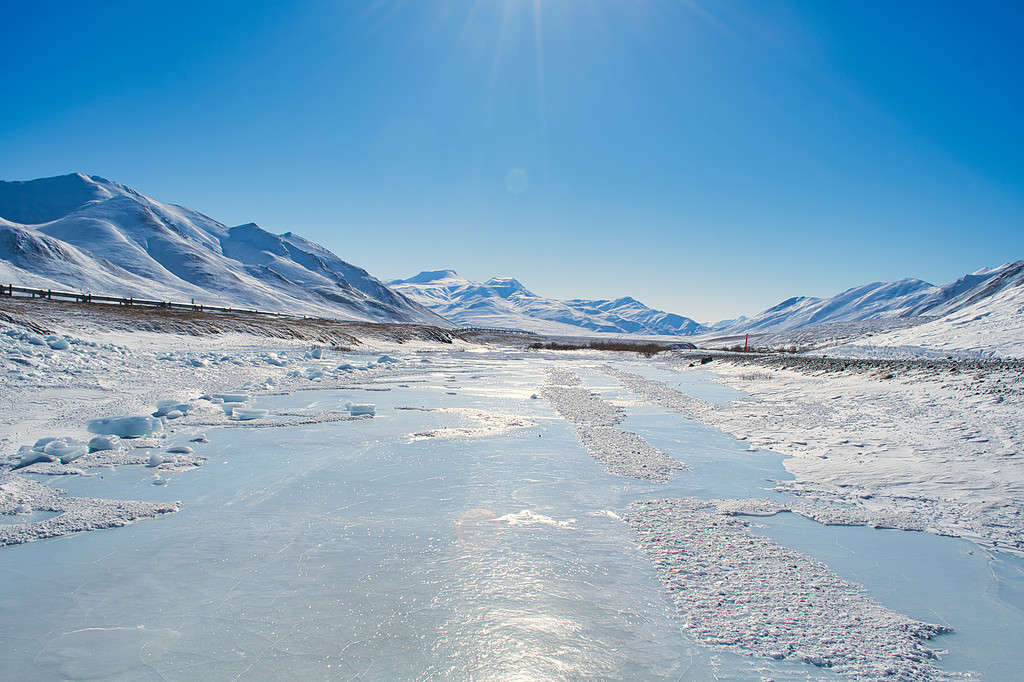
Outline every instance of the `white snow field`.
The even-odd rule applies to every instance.
[[[1012,679],[1024,665],[1024,574],[1019,391],[1000,374],[918,372],[904,376],[732,364],[722,359],[690,368],[696,355],[537,351],[373,326],[351,327],[341,344],[208,329],[197,321],[153,324],[192,333],[133,331],[49,313],[59,304],[40,302],[31,321],[20,307],[0,317],[0,601],[11,616],[0,621],[0,668],[5,679],[775,679]]]

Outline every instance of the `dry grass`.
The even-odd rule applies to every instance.
[[[50,333],[48,326],[67,328],[158,332],[198,336],[231,333],[244,333],[262,337],[303,340],[333,346],[353,347],[361,344],[360,337],[382,338],[399,343],[420,340],[449,344],[459,336],[450,330],[428,325],[375,323],[233,312],[189,311],[148,307],[134,307],[97,303],[85,303],[40,299],[0,297],[0,324],[7,322],[30,328],[39,333]]]
[[[637,352],[648,358],[667,349],[665,345],[654,343],[615,341],[586,341],[578,343],[565,343],[555,342],[530,344],[529,348],[537,350],[555,350],[560,351],[593,350],[625,352]]]

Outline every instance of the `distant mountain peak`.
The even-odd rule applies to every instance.
[[[689,335],[702,332],[705,328],[689,318],[648,308],[632,297],[608,300],[575,299],[563,300],[547,298],[531,292],[516,277],[496,276],[482,283],[474,282],[458,277],[453,270],[423,272],[409,279],[391,281],[393,287],[441,315],[459,323],[474,326],[516,328],[549,333],[576,335],[593,333]]]
[[[425,284],[446,279],[458,278],[457,272],[452,269],[435,270],[423,271],[412,277],[404,280],[394,280],[391,282],[395,284],[399,283]]]
[[[21,224],[38,224],[50,222],[92,202],[108,199],[119,193],[117,186],[97,176],[89,176],[80,172],[69,174],[23,181],[0,181],[0,217]]]
[[[522,293],[532,295],[523,284],[513,277],[505,276],[496,276],[487,280],[484,285],[490,287],[499,291],[502,296],[509,296],[515,293]]]

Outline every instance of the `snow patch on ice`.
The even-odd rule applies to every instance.
[[[496,518],[495,521],[504,522],[511,526],[546,526],[556,528],[565,529],[574,528],[576,523],[575,519],[571,519],[560,521],[528,509],[524,509],[518,512],[507,514]]]
[[[932,663],[937,654],[924,643],[934,636],[952,631],[948,627],[917,621],[888,609],[869,598],[861,586],[844,581],[824,564],[748,531],[747,522],[720,514],[711,502],[693,499],[667,499],[635,503],[626,517],[684,621],[683,629],[702,643],[741,651],[750,655],[808,663],[859,679],[901,679],[914,680],[951,678]]]

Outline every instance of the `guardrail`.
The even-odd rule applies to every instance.
[[[492,333],[515,334],[534,336],[541,336],[538,333],[520,329],[512,328],[490,327],[482,327],[471,326],[467,327],[458,327],[451,330],[458,333]]]
[[[136,298],[132,297],[120,297],[81,292],[73,292],[16,286],[12,284],[0,284],[0,296],[15,297],[67,300],[85,303],[99,303],[160,308],[164,309],[181,310],[200,312],[216,312],[239,313],[293,317],[284,314],[252,309],[235,308],[194,303],[185,303]]]

